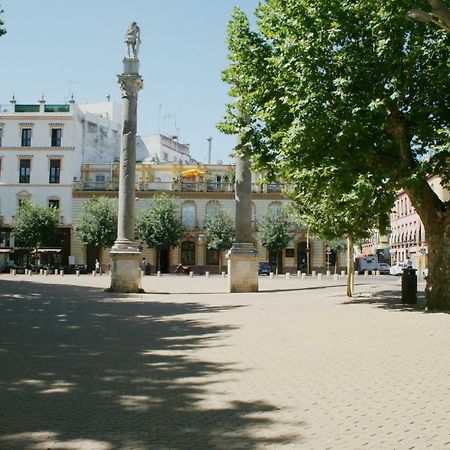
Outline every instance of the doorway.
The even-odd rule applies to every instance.
[[[299,270],[302,272],[306,273],[308,269],[308,260],[307,247],[307,243],[305,242],[299,242],[297,245],[297,270]]]
[[[161,273],[168,273],[169,271],[169,247],[163,247],[160,249],[159,256],[159,269]]]

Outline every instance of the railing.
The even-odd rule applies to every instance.
[[[136,183],[135,187],[137,191],[153,191],[157,192],[162,191],[204,192],[234,192],[235,188],[234,183],[197,182],[182,182],[177,181],[173,182],[140,182]],[[74,181],[74,191],[117,191],[119,187],[117,182],[107,181],[98,182]],[[253,183],[251,186],[252,193],[281,193],[286,185],[278,184],[263,185]]]

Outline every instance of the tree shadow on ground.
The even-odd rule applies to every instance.
[[[384,290],[373,293],[362,293],[342,303],[343,305],[356,304],[370,304],[383,309],[400,311],[421,312],[425,312],[425,297],[424,292],[417,292],[417,304],[408,304],[402,303],[401,291],[397,290]]]
[[[234,327],[213,325],[212,314],[241,306],[213,307],[194,302],[184,303],[153,301],[139,301],[140,297],[109,294],[94,288],[0,281],[0,448],[4,450],[59,449],[102,450],[133,449],[252,449],[270,445],[279,446],[290,443],[294,436],[274,436],[270,414],[278,407],[261,401],[247,402],[240,400],[221,402],[219,397],[208,403],[208,389],[221,392],[219,378],[240,376],[234,365],[196,359],[192,354],[195,349],[221,345],[221,338]],[[204,314],[201,319],[191,317],[192,314]]]

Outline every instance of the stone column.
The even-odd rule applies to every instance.
[[[123,73],[117,77],[122,92],[123,104],[123,127],[120,157],[119,194],[118,221],[118,234],[117,239],[110,253],[112,261],[111,278],[111,290],[119,292],[140,292],[140,277],[139,266],[141,253],[137,244],[134,240],[135,206],[136,143],[137,119],[137,105],[138,93],[143,87],[143,81],[139,73],[139,60],[135,58],[124,58],[123,63]]]
[[[257,253],[252,238],[252,216],[251,193],[251,169],[249,157],[237,158],[235,166],[236,173],[235,184],[235,218],[236,240],[227,255],[228,261],[229,292],[253,292],[258,291],[258,260]],[[238,146],[240,143],[240,139],[238,139]]]

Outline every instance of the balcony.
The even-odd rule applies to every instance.
[[[201,181],[195,182],[174,181],[176,182],[139,182],[135,184],[136,191],[171,192],[169,191],[182,192],[234,192],[235,188],[234,183],[216,182],[203,182]],[[107,181],[102,182],[86,181],[75,181],[73,187],[74,191],[118,191],[119,186],[117,182]],[[277,184],[263,185],[254,183],[251,185],[252,193],[281,193],[286,186],[282,184]]]

